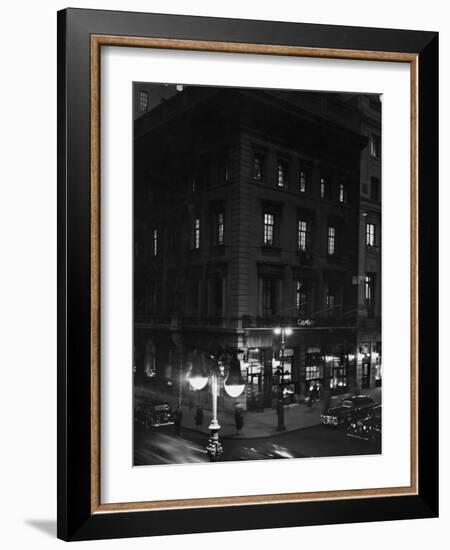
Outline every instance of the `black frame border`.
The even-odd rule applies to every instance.
[[[186,16],[79,9],[69,8],[58,12],[58,330],[58,509],[57,536],[64,540],[80,540],[282,527],[437,517],[438,513],[438,33],[431,32]],[[419,267],[418,308],[419,362],[418,469],[419,495],[225,506],[91,514],[91,420],[90,265],[90,40],[92,34],[211,41],[337,49],[410,53],[418,55],[418,211]]]

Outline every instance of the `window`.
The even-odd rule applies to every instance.
[[[192,193],[195,193],[197,189],[196,179],[195,176],[192,176],[191,185],[191,189]]]
[[[224,165],[224,176],[225,182],[228,182],[229,180],[229,163],[228,159],[226,159]]]
[[[219,245],[223,245],[224,243],[224,213],[220,211],[217,215],[216,236],[216,244]]]
[[[325,178],[321,176],[320,181],[320,198],[326,198],[327,194],[327,182]]]
[[[264,231],[263,242],[265,246],[274,246],[274,215],[271,213],[264,213]]]
[[[336,310],[336,293],[334,287],[330,286],[327,287],[326,296],[326,307],[328,316],[330,317],[334,315]]]
[[[345,186],[342,182],[340,185],[339,183],[339,202],[342,203],[346,202],[346,197]]]
[[[156,313],[157,307],[157,284],[153,281],[146,285],[146,313],[151,314]]]
[[[200,247],[200,218],[194,218],[193,229],[193,248],[195,249],[199,249]]]
[[[306,193],[307,191],[307,178],[306,171],[302,169],[300,170],[299,183],[299,191],[302,193]]]
[[[346,387],[348,382],[347,375],[347,369],[346,365],[339,364],[335,359],[330,366],[331,370],[330,377],[330,389]],[[344,401],[343,406],[346,406]]]
[[[155,227],[153,230],[152,245],[152,254],[153,256],[157,256],[158,252],[158,231]]]
[[[376,243],[375,229],[375,225],[372,223],[367,223],[366,226],[366,245],[372,247],[374,247]]]
[[[192,281],[191,286],[190,298],[191,306],[191,310],[192,314],[197,314],[199,313],[199,309],[200,287],[200,281]]]
[[[329,226],[328,229],[327,248],[327,252],[329,256],[331,256],[335,255],[336,249],[336,230],[334,226]]]
[[[149,97],[148,93],[144,91],[140,91],[139,96],[139,106],[140,112],[147,112],[148,108],[148,101]]]
[[[372,158],[376,159],[380,158],[381,152],[381,143],[380,136],[376,135],[377,134],[372,134],[370,141],[370,154]]]
[[[306,356],[305,374],[305,378],[306,382],[321,380],[323,376],[322,355],[317,351],[313,352],[307,351]],[[311,385],[307,384],[306,388],[308,392]]]
[[[373,177],[371,179],[371,199],[375,201],[379,201],[380,199],[380,182],[379,178]]]
[[[296,283],[296,306],[297,316],[301,319],[306,319],[308,316],[308,295],[306,286],[303,281],[297,280]]]
[[[276,279],[268,277],[264,277],[262,281],[263,281],[262,296],[262,312],[263,316],[267,318],[276,314]]]
[[[308,222],[304,220],[298,220],[298,241],[297,245],[299,251],[306,251],[308,247]]]
[[[365,298],[367,310],[367,314],[370,318],[374,316],[375,292],[375,273],[367,273],[365,279]]]
[[[211,302],[210,309],[210,314],[215,317],[222,317],[223,313],[223,278],[218,274],[211,279],[210,284],[210,298]]]
[[[259,181],[263,180],[262,179],[263,163],[263,157],[260,155],[255,155],[253,161],[253,179]]]
[[[279,160],[278,165],[278,169],[277,184],[279,188],[285,188],[287,185],[287,166],[285,162]]]

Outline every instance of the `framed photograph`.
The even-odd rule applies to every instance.
[[[433,517],[438,515],[437,269],[438,37],[434,32],[349,27],[74,9],[58,12],[58,331],[58,537],[77,540]]]

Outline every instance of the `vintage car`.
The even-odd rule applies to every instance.
[[[351,422],[347,430],[347,436],[364,440],[374,444],[378,444],[381,442],[382,426],[382,405],[378,405],[371,409],[366,417]]]
[[[321,421],[323,424],[335,427],[347,426],[352,422],[362,418],[366,417],[371,409],[376,406],[376,402],[369,396],[363,395],[357,395],[345,399],[337,406],[328,408],[321,415]]]
[[[163,426],[170,426],[174,425],[174,419],[171,407],[166,401],[155,401],[151,402],[141,402],[136,405],[134,412],[134,421],[144,425],[146,429],[157,428]]]

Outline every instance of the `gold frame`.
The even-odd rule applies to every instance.
[[[90,169],[91,185],[91,387],[91,513],[146,510],[155,510],[255,504],[297,502],[395,496],[418,495],[418,322],[418,94],[418,55],[406,53],[319,48],[170,39],[147,38],[107,35],[91,35],[91,65],[90,69],[91,87]],[[253,54],[381,61],[410,63],[411,131],[411,218],[411,367],[411,447],[410,451],[411,479],[410,486],[404,487],[276,494],[153,501],[102,504],[100,499],[100,203],[100,55],[102,46],[113,46]]]

